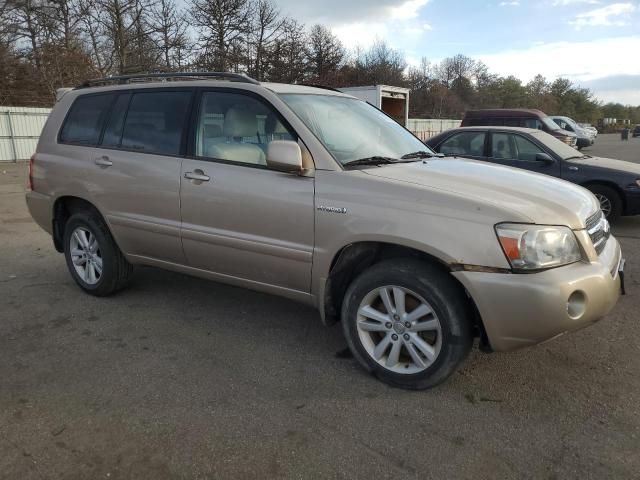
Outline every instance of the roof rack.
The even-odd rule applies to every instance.
[[[342,93],[339,89],[332,87],[324,85],[312,83],[301,83],[300,86],[310,87],[328,90],[337,92]]]
[[[86,80],[75,88],[86,88],[99,85],[116,84],[120,85],[132,83],[141,83],[146,79],[160,79],[164,81],[171,79],[175,81],[183,78],[198,79],[217,79],[258,85],[261,83],[245,74],[224,72],[172,72],[170,73],[153,73],[125,75]],[[135,82],[139,80],[142,82]]]

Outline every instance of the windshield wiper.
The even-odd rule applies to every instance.
[[[438,154],[430,152],[424,151],[416,151],[418,152],[414,152],[406,154],[400,158],[406,160],[410,159],[431,158],[436,157],[440,158],[445,156],[442,154]]]
[[[564,159],[566,160],[577,159],[581,159],[592,158],[591,156],[587,155],[577,155],[573,156],[570,157]]]
[[[346,162],[343,164],[346,166],[369,165],[391,164],[401,162],[398,159],[389,157],[379,156],[373,156]]]

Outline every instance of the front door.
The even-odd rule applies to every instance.
[[[525,169],[531,171],[557,177],[561,177],[561,170],[560,163],[556,161],[552,163],[543,161],[537,159],[537,154],[548,154],[545,150],[531,140],[517,133],[505,132],[491,132],[490,151],[489,159],[492,163]]]
[[[242,93],[233,93],[213,90],[201,92],[193,139],[192,156],[182,162],[181,186],[182,240],[187,261],[190,266],[219,274],[229,280],[236,279],[309,294],[314,241],[314,181],[313,177],[294,175],[270,170],[266,164],[266,149],[270,140],[297,140],[294,133],[274,110],[257,97]]]

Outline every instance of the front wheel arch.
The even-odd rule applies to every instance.
[[[606,181],[589,181],[580,185],[591,191],[593,187],[597,187],[599,186],[607,188],[613,190],[617,195],[618,200],[620,201],[620,205],[621,215],[625,215],[624,214],[627,208],[626,202],[624,194],[622,190],[619,186],[614,183]]]
[[[338,251],[332,260],[330,272],[326,281],[323,296],[320,300],[323,323],[328,326],[338,323],[340,319],[345,292],[354,280],[366,269],[378,263],[392,259],[404,260],[411,259],[427,263],[448,274],[455,282],[460,290],[464,293],[473,316],[474,336],[479,337],[481,350],[488,352],[492,351],[488,337],[481,316],[474,300],[459,280],[453,276],[451,266],[441,259],[420,250],[398,244],[370,241],[372,242],[359,242],[347,245]]]

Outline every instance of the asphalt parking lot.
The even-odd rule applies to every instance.
[[[323,328],[315,311],[287,300],[149,268],[138,269],[132,287],[111,298],[97,299],[80,292],[67,272],[63,257],[54,251],[50,238],[32,222],[24,203],[25,164],[0,164],[0,479],[237,478],[547,478],[638,478],[640,467],[640,272],[640,218],[626,218],[615,229],[627,258],[627,294],[607,318],[589,328],[530,349],[512,353],[487,355],[474,351],[463,368],[445,384],[431,391],[413,392],[392,389],[371,378],[350,359],[340,354],[346,346],[339,327]],[[640,138],[622,144],[615,136],[602,136],[584,153],[640,161]]]

